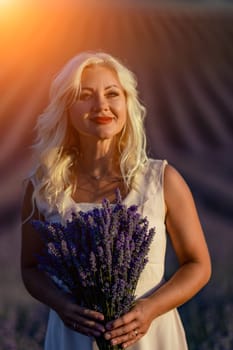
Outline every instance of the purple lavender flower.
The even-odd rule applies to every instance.
[[[75,296],[78,303],[91,309],[97,310],[104,313],[106,322],[116,318],[128,311],[135,300],[135,291],[140,274],[145,266],[150,245],[155,233],[155,229],[149,229],[149,221],[138,213],[137,206],[133,205],[128,208],[122,203],[120,191],[116,190],[116,205],[111,205],[109,201],[104,198],[101,208],[95,208],[87,212],[80,212],[72,215],[72,219],[66,222],[64,226],[59,223],[52,223],[37,221],[31,223],[40,234],[45,244],[43,255],[38,257],[38,267],[49,275],[55,282],[60,281],[57,286],[65,288]],[[119,346],[113,346],[102,337],[98,337],[96,341],[101,350],[116,350],[122,348]]]

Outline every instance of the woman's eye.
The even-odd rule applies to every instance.
[[[112,92],[109,92],[106,94],[108,98],[109,97],[112,98],[110,97],[115,97],[119,96],[119,93],[115,91],[110,91]]]
[[[91,94],[89,93],[81,93],[79,96],[79,100],[84,101],[89,100],[91,98]]]

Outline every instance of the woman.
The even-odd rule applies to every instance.
[[[165,161],[148,159],[145,149],[146,145],[143,123],[145,109],[138,101],[135,78],[132,73],[117,60],[108,54],[87,52],[74,57],[59,73],[52,84],[50,104],[40,117],[37,124],[38,137],[34,147],[37,155],[37,163],[29,177],[23,207],[22,244],[22,276],[25,285],[31,295],[50,307],[50,312],[45,344],[45,350],[97,349],[94,338],[102,334],[113,344],[119,344],[132,350],[187,350],[185,335],[176,308],[191,298],[206,284],[210,277],[210,258],[192,196],[187,185],[179,173]],[[33,231],[29,218],[41,218],[52,222],[68,220],[74,211],[91,209],[107,197],[113,203],[116,188],[120,189],[125,205],[137,204],[141,213],[149,219],[150,225],[156,227],[156,234],[149,253],[149,260],[139,279],[136,292],[137,301],[130,311],[115,321],[104,324],[104,317],[101,313],[83,308],[72,301],[64,289],[59,288],[42,272],[38,270],[35,255],[41,253],[43,245],[37,233]],[[164,281],[164,262],[167,230],[180,265],[177,271],[168,281]]]

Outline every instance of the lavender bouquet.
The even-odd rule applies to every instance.
[[[150,244],[156,229],[148,229],[148,220],[137,212],[137,206],[133,205],[127,208],[122,202],[120,192],[116,192],[116,204],[111,205],[109,201],[104,199],[101,206],[86,212],[80,211],[72,216],[72,220],[67,221],[65,226],[59,223],[51,223],[34,220],[32,224],[41,235],[46,247],[43,256],[38,257],[38,267],[49,274],[52,278],[62,282],[76,298],[78,304],[97,311],[104,314],[106,322],[117,318],[127,312],[132,306],[135,299],[135,291],[138,279],[146,263]],[[100,350],[122,349],[118,346],[113,346],[101,336],[95,339]]]

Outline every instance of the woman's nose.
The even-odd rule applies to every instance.
[[[94,111],[99,111],[108,109],[108,105],[107,100],[104,95],[97,94],[94,99],[93,102],[93,103],[92,107]]]

